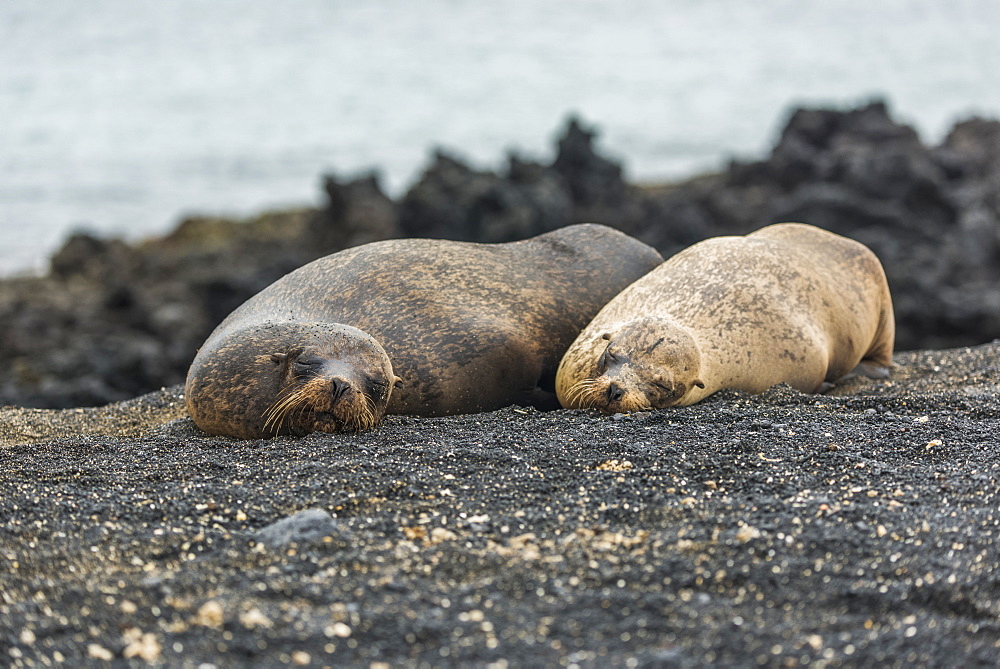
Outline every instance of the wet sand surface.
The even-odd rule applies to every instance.
[[[390,666],[997,666],[1000,651],[1000,341],[975,348],[899,353],[891,380],[854,379],[827,396],[805,395],[780,386],[759,397],[727,392],[689,408],[617,416],[510,408],[493,413],[432,419],[392,417],[370,433],[247,441],[206,437],[184,414],[180,386],[104,408],[57,411],[0,408],[0,664],[18,666]]]

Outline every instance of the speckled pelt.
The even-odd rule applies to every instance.
[[[724,388],[759,393],[781,382],[808,393],[828,390],[834,382],[855,371],[879,378],[889,375],[895,331],[892,302],[883,267],[873,252],[858,242],[799,222],[770,225],[748,235],[715,237],[685,249],[627,288],[606,305],[569,348],[557,374],[557,393],[566,408],[592,407],[610,413],[693,404]]]
[[[384,413],[431,416],[486,411],[514,404],[544,408],[558,407],[554,391],[555,370],[564,351],[599,309],[622,289],[663,261],[657,250],[606,226],[582,223],[521,241],[501,244],[480,244],[428,239],[402,239],[372,243],[327,256],[286,275],[235,310],[208,338],[191,366],[186,386],[186,403],[193,418],[206,431],[245,438],[319,430],[363,429],[375,425]],[[318,375],[349,386],[343,396],[366,392],[375,420],[354,425],[331,406],[316,407],[313,403],[283,405],[292,385],[309,375],[302,367],[303,328],[308,330],[314,357],[321,358]],[[355,328],[374,341],[350,354],[331,352],[332,343],[324,341],[325,328]],[[382,347],[392,367],[387,369],[376,348]],[[366,380],[373,382],[379,392],[367,393]],[[364,368],[344,371],[343,362]],[[378,395],[385,387],[389,398]],[[337,375],[326,367],[338,366]]]

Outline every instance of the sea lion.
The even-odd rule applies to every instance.
[[[878,379],[889,375],[895,331],[892,302],[884,271],[877,257],[863,244],[799,222],[767,226],[748,235],[711,238],[679,252],[612,299],[573,342],[559,365],[556,383],[558,398],[565,408],[594,408],[611,413],[693,404],[723,388],[759,393],[781,382],[808,393],[824,391],[853,370]]]
[[[188,412],[205,432],[245,438],[266,438],[277,434],[363,430],[376,426],[386,413],[428,416],[488,411],[513,404],[558,409],[554,383],[559,360],[574,338],[605,303],[626,286],[663,261],[656,250],[616,230],[596,224],[572,225],[519,242],[484,244],[426,239],[400,239],[365,244],[317,260],[289,273],[239,307],[218,326],[198,352],[188,373],[185,391]]]

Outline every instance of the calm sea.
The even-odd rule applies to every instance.
[[[134,238],[166,232],[187,212],[246,214],[270,207],[320,202],[320,175],[328,171],[344,176],[374,167],[382,171],[384,187],[398,196],[419,176],[433,147],[442,146],[481,167],[498,167],[510,149],[538,159],[550,159],[554,137],[570,111],[601,129],[601,149],[624,162],[630,180],[675,178],[721,166],[731,156],[759,156],[770,146],[793,104],[853,105],[879,95],[888,99],[898,119],[914,124],[928,142],[938,142],[954,121],[975,114],[1000,117],[1000,3],[995,0],[536,0],[280,0],[171,0],[165,3],[128,0],[6,0],[0,4],[0,274],[44,270],[46,258],[74,228]]]

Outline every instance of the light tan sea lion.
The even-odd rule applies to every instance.
[[[190,366],[185,391],[188,412],[205,432],[245,438],[266,438],[277,434],[365,430],[378,424],[385,413],[431,416],[489,411],[513,404],[557,409],[554,384],[556,367],[567,347],[602,306],[623,288],[663,261],[654,248],[601,224],[572,225],[521,242],[484,244],[425,239],[401,239],[366,244],[319,259],[283,277],[235,310],[209,337]]]
[[[617,295],[597,315],[567,350],[557,373],[556,389],[561,404],[568,408],[595,408],[608,413],[690,405],[724,388],[759,393],[781,382],[805,392],[821,392],[854,370],[879,379],[889,375],[895,330],[891,297],[883,269],[875,255],[861,243],[800,223],[781,223],[742,237],[732,236],[707,239],[675,255]]]

